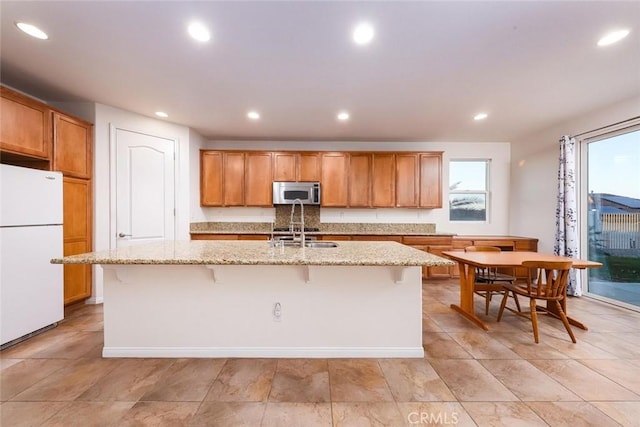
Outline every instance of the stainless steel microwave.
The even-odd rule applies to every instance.
[[[297,198],[305,205],[320,205],[320,182],[286,182],[278,181],[273,183],[273,204],[292,204]]]

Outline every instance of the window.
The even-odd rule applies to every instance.
[[[603,263],[603,268],[588,269],[588,292],[591,296],[637,309],[640,305],[639,279],[640,265],[640,168],[640,129],[637,125],[619,131],[589,138],[584,141],[586,153],[586,191],[582,194],[586,199],[586,238],[588,259]]]
[[[451,160],[449,166],[449,217],[451,221],[479,221],[486,222],[488,217],[488,201],[489,197],[488,186],[489,160]]]

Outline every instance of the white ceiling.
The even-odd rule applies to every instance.
[[[515,141],[518,137],[629,98],[640,97],[640,1],[544,2],[366,2],[215,2],[97,1],[38,2],[1,1],[1,82],[48,101],[94,101],[150,116],[157,110],[167,111],[170,121],[191,127],[209,139],[440,141]],[[364,47],[353,44],[350,34],[354,25],[365,19],[374,25],[377,33],[372,43]],[[202,45],[187,36],[186,25],[196,18],[211,29],[212,40]],[[631,28],[631,34],[618,44],[605,48],[595,46],[602,34],[617,28]],[[44,42],[24,35],[13,23],[24,20],[46,30],[50,39]],[[334,115],[343,108],[351,113],[351,121],[339,124]],[[250,108],[262,112],[261,121],[251,123],[245,116]],[[473,122],[472,117],[483,110],[491,116],[484,122]]]

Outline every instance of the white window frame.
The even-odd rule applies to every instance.
[[[485,224],[490,222],[491,206],[491,182],[490,178],[491,174],[491,159],[487,158],[458,158],[449,160],[449,173],[448,180],[450,181],[451,173],[451,164],[455,162],[459,163],[466,162],[485,162],[485,190],[450,190],[451,182],[449,183],[449,190],[447,200],[448,218],[450,222],[459,223],[470,223]],[[485,220],[467,220],[451,219],[451,215],[449,202],[451,194],[473,194],[484,195],[485,199]]]
[[[578,227],[580,231],[579,256],[586,259],[588,255],[588,221],[587,217],[588,195],[586,191],[588,187],[588,148],[589,144],[618,136],[623,134],[640,131],[640,118],[636,118],[623,122],[586,133],[578,137],[579,150],[576,161],[579,166],[577,188],[579,204],[578,209],[580,213],[579,218]],[[579,271],[581,279],[581,284],[584,296],[635,311],[639,311],[637,306],[603,296],[595,293],[589,292],[589,278],[587,269],[583,269]]]

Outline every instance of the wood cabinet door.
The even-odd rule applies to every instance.
[[[348,177],[348,153],[322,153],[321,194],[321,205],[327,207],[346,207],[348,203],[347,179]]]
[[[51,152],[51,111],[47,106],[2,86],[0,92],[0,109],[2,117],[0,121],[0,150],[26,156],[49,160]]]
[[[60,171],[66,176],[90,179],[92,175],[92,125],[88,123],[54,112],[53,115],[53,146],[54,150],[53,161],[53,170]]]
[[[419,172],[419,166],[420,160],[418,154],[403,154],[397,153],[395,157],[396,161],[396,185],[395,189],[396,193],[396,207],[418,207]]]
[[[63,177],[63,225],[64,257],[81,253],[92,252],[92,224],[91,209],[92,205],[91,180]],[[91,297],[92,275],[90,265],[64,265],[64,305],[69,304]]]
[[[297,175],[298,181],[309,182],[314,182],[321,181],[321,157],[319,153],[308,153],[304,152],[299,154]]]
[[[348,181],[349,189],[349,207],[371,207],[371,154],[365,153],[351,153],[349,163],[349,177]]]
[[[69,177],[63,177],[63,237],[65,241],[89,240],[91,236],[92,223],[91,216],[91,181],[87,180]]]
[[[450,278],[452,274],[452,268],[447,266],[436,266],[432,267],[428,267],[428,277],[433,278]],[[451,246],[428,246],[427,249],[428,252],[437,256],[445,258],[442,253],[442,252],[451,250]]]
[[[201,206],[222,206],[224,202],[223,193],[223,152],[201,150],[200,155],[200,202]]]
[[[91,282],[92,274],[91,265],[63,265],[64,288],[63,292],[64,296],[64,305],[68,305],[87,298],[91,296]],[[88,242],[82,241],[64,242],[63,252],[64,256],[76,255],[82,253],[91,252],[91,248]]]
[[[223,206],[244,206],[244,191],[245,187],[244,183],[245,173],[245,168],[244,153],[229,152],[225,152],[223,158]]]
[[[291,152],[285,152],[281,153],[275,152],[273,155],[273,181],[296,181],[297,179],[298,162],[299,154]]]
[[[426,208],[442,208],[442,188],[441,173],[442,153],[437,153],[424,153],[420,155],[420,190],[419,207]]]
[[[372,207],[394,207],[396,195],[395,192],[395,155],[391,153],[373,153],[372,162]]]
[[[245,154],[245,193],[244,204],[247,206],[266,206],[270,207],[273,205],[272,198],[272,183],[273,179],[272,172],[272,160],[270,152],[249,152]]]

